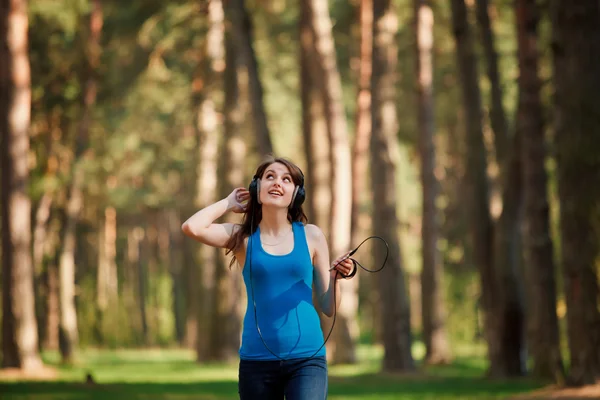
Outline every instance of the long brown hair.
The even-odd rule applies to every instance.
[[[231,268],[236,260],[235,253],[243,244],[244,239],[254,233],[262,219],[262,207],[251,195],[247,205],[246,211],[243,215],[242,222],[239,229],[234,232],[226,245],[227,250],[226,254],[232,253],[233,255],[229,267]],[[304,177],[300,168],[287,158],[280,157],[268,156],[258,167],[254,176],[258,179],[262,179],[264,173],[269,166],[274,163],[280,163],[286,166],[290,172],[293,183],[297,186],[304,184]],[[301,206],[288,209],[287,219],[290,223],[297,222],[307,223],[307,218]]]

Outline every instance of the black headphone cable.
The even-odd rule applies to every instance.
[[[357,272],[358,266],[365,271],[371,273],[375,273],[380,271],[385,267],[389,254],[389,245],[382,237],[374,235],[366,238],[354,249],[345,257],[333,266],[329,271],[333,270],[339,264],[349,258],[353,263],[354,268],[349,275],[344,275],[336,270],[336,276],[334,277],[333,288],[333,293],[334,309],[333,318],[330,330],[322,345],[309,357],[305,360],[309,360],[315,357],[325,345],[329,339],[335,326],[337,311],[336,286],[337,276],[339,273],[344,278],[352,278]],[[379,239],[386,245],[386,254],[381,267],[375,270],[371,270],[366,268],[356,260],[351,258],[366,241],[372,239]],[[252,244],[251,246],[253,231],[253,212],[251,215],[251,231],[249,237],[248,244],[249,252],[248,250],[249,275],[253,305],[255,325],[261,340],[267,350],[275,357],[282,361],[286,361],[291,360],[288,358],[283,358],[274,353],[266,343],[264,339],[258,323],[256,303],[254,293],[254,289],[252,277],[252,258],[251,260]]]

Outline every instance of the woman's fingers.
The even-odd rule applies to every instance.
[[[351,274],[353,270],[354,265],[351,259],[345,259],[346,255],[341,257],[334,261],[333,266],[329,271],[335,270],[339,273],[337,278],[340,279]]]

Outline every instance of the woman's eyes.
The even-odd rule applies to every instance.
[[[284,177],[283,180],[289,183],[290,182],[292,181],[290,177]],[[271,179],[274,178],[274,175],[270,174],[266,176],[267,179]]]

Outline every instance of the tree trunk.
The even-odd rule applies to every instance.
[[[551,380],[559,384],[564,383],[564,373],[560,349],[558,323],[556,309],[556,287],[553,243],[550,234],[550,222],[547,185],[548,179],[545,167],[546,155],[544,118],[540,94],[541,84],[538,72],[538,32],[539,10],[535,0],[517,0],[515,9],[517,30],[519,70],[519,101],[517,119],[517,131],[520,132],[522,142],[522,166],[524,206],[523,237],[524,253],[528,299],[528,340],[533,360],[533,375],[539,378]]]
[[[523,289],[521,281],[517,276],[521,259],[520,230],[522,215],[521,150],[520,138],[521,132],[517,131],[512,139],[512,144],[502,166],[504,179],[502,185],[502,212],[495,225],[493,249],[494,253],[493,261],[497,294],[493,319],[494,329],[498,336],[498,342],[491,347],[489,374],[495,377],[504,377],[521,376],[526,373],[525,332]]]
[[[48,326],[47,322],[49,315],[48,300],[50,296],[49,285],[49,270],[44,268],[44,262],[45,256],[48,256],[48,230],[54,194],[46,191],[42,196],[35,212],[35,225],[33,229],[33,262],[32,267],[34,279],[34,292],[36,308],[36,316],[38,328],[38,339],[41,345],[41,349],[44,349],[47,342],[47,334],[53,334],[45,330]]]
[[[373,27],[373,0],[360,0],[360,49],[359,82],[356,117],[356,128],[352,160],[352,200],[351,223],[351,240],[352,244],[358,244],[369,230],[369,214],[365,210],[366,206],[370,200],[367,195],[368,191],[368,162],[372,120],[371,113],[371,95],[370,86],[372,67]]]
[[[197,122],[196,127],[199,136],[197,177],[195,206],[201,209],[217,201],[217,168],[219,152],[219,120],[214,94],[219,90],[222,83],[222,77],[225,66],[225,19],[222,1],[217,0],[210,2],[208,20],[209,26],[204,50],[205,60],[200,67],[200,74],[196,78],[194,87],[198,89],[199,101]],[[187,333],[188,338],[194,338],[197,361],[204,361],[211,357],[211,346],[212,316],[217,305],[212,301],[215,295],[215,273],[217,266],[217,250],[210,246],[199,244],[199,267],[187,266],[189,306]],[[199,291],[195,282],[201,282]]]
[[[47,264],[46,285],[45,310],[45,317],[44,340],[42,346],[43,349],[48,350],[59,350],[59,332],[60,314],[59,292],[58,271],[58,260],[56,256]]]
[[[133,272],[133,275],[138,279],[135,283],[137,298],[137,311],[139,314],[139,323],[142,339],[142,343],[146,345],[149,343],[149,337],[148,320],[146,308],[146,281],[143,260],[141,254],[143,249],[141,244],[144,240],[145,232],[143,228],[139,226],[137,226],[128,232],[128,262]]]
[[[300,70],[302,113],[302,121],[304,152],[306,157],[305,180],[310,183],[312,195],[308,196],[304,205],[308,219],[312,223],[320,227],[329,242],[332,192],[331,185],[330,142],[328,136],[327,119],[325,115],[324,102],[322,92],[319,87],[318,78],[319,71],[316,60],[316,50],[314,46],[314,35],[311,25],[311,12],[304,2],[300,8],[299,28],[300,34]],[[325,316],[319,306],[316,291],[313,287],[313,301],[319,313],[321,328],[326,336],[331,330],[331,320]],[[331,353],[335,340],[332,336],[326,344],[327,353]]]
[[[558,0],[554,2],[553,27],[553,39],[555,91],[555,146],[557,153],[558,188],[560,203],[560,222],[562,267],[567,308],[567,326],[570,355],[570,380],[575,384],[591,383],[600,377],[600,316],[598,308],[598,280],[596,265],[600,251],[598,204],[600,200],[600,160],[597,155],[600,144],[600,104],[597,99],[600,88],[600,60],[597,56],[600,52],[600,3],[596,0],[580,0],[576,2]]]
[[[332,189],[330,234],[331,252],[332,257],[337,257],[350,249],[350,227],[352,191],[350,150],[346,120],[343,105],[343,97],[341,80],[337,66],[335,48],[332,32],[332,24],[329,14],[328,3],[320,0],[310,0],[305,3],[310,17],[311,29],[314,35],[315,59],[319,73],[316,77],[322,92],[330,142],[331,177]],[[358,309],[357,280],[351,280],[340,284],[340,295],[343,299],[337,311],[335,327],[329,345],[331,352],[330,363],[356,363],[356,341],[358,337],[357,313]]]
[[[88,145],[89,127],[91,123],[91,112],[96,100],[97,90],[97,83],[95,75],[99,63],[100,37],[103,20],[101,0],[94,0],[90,16],[89,27],[90,33],[87,45],[88,64],[87,79],[84,86],[83,101],[84,99],[83,110],[76,140],[72,180],[67,207],[67,211],[64,236],[59,268],[61,316],[60,331],[60,346],[63,362],[69,363],[73,361],[74,352],[78,342],[78,336],[77,317],[75,305],[75,269],[76,227],[83,204],[83,198],[82,187],[85,179],[81,164],[83,153]]]
[[[378,277],[383,313],[386,317],[383,320],[383,336],[384,352],[383,367],[385,371],[406,371],[414,369],[414,361],[411,353],[412,337],[410,329],[410,308],[406,282],[403,273],[403,266],[400,242],[397,228],[399,224],[396,208],[397,206],[396,173],[398,161],[398,150],[396,105],[397,101],[395,89],[396,81],[397,50],[394,39],[398,28],[398,22],[389,0],[374,2],[374,38],[371,88],[372,98],[372,132],[370,148],[371,154],[371,179],[372,191],[377,204],[373,212],[373,232],[387,240],[390,247],[390,256],[384,269],[378,273]],[[375,266],[383,265],[385,253],[375,252]]]
[[[508,152],[510,144],[509,141],[508,128],[502,100],[502,92],[500,78],[498,68],[498,55],[495,48],[494,40],[494,36],[490,21],[489,8],[489,0],[476,0],[476,14],[478,23],[481,33],[481,38],[486,61],[487,73],[491,88],[490,95],[491,106],[490,109],[490,116],[491,126],[494,133],[496,154],[496,159],[499,164],[503,164]]]
[[[253,29],[251,17],[246,8],[243,0],[227,0],[225,5],[227,16],[230,26],[232,32],[236,55],[239,59],[240,64],[245,69],[248,86],[248,92],[255,137],[257,142],[258,151],[262,156],[273,152],[273,148],[267,123],[267,119],[263,99],[263,90],[258,69],[258,65],[253,47]]]
[[[421,290],[423,333],[426,350],[426,362],[430,364],[439,364],[448,363],[451,358],[450,347],[445,325],[446,315],[443,285],[443,266],[441,254],[438,248],[438,242],[440,223],[436,202],[439,192],[439,183],[435,175],[436,161],[435,140],[434,142],[435,129],[433,85],[433,34],[434,20],[433,11],[428,0],[415,0],[416,72],[418,78],[417,83],[417,99],[419,114],[419,149],[421,165],[422,205],[422,257]]]
[[[116,260],[116,249],[117,229],[116,210],[112,207],[108,207],[104,209],[103,221],[98,233],[99,239],[99,244],[98,249],[99,257],[96,284],[97,282],[96,313],[95,330],[99,344],[104,344],[104,330],[105,318],[109,309],[113,310],[118,304],[118,278]],[[113,324],[118,320],[109,318],[108,324]],[[109,313],[109,317],[114,316],[114,313]]]
[[[491,364],[490,371],[496,370],[496,356],[500,345],[498,334],[493,325],[493,317],[496,305],[495,301],[498,297],[492,260],[492,236],[493,230],[489,207],[489,185],[486,171],[487,167],[485,146],[483,140],[481,97],[478,81],[478,74],[471,32],[467,18],[467,10],[464,0],[451,0],[452,12],[452,27],[456,42],[457,62],[466,117],[466,141],[467,155],[465,177],[465,181],[467,188],[467,206],[468,210],[470,238],[474,261],[480,275],[481,289],[480,299],[484,316],[484,331],[488,347],[488,352]]]
[[[2,193],[1,210],[2,252],[2,352],[2,367],[12,367],[28,370],[40,367],[42,363],[38,351],[38,331],[35,313],[35,299],[33,287],[33,265],[31,253],[31,201],[28,194],[29,170],[29,137],[31,94],[31,80],[28,53],[28,27],[27,0],[2,0],[0,4],[0,118]]]
[[[218,166],[218,176],[223,177],[217,184],[219,197],[224,198],[236,187],[245,186],[244,163],[247,151],[241,130],[244,115],[240,100],[240,76],[242,72],[241,60],[237,58],[235,39],[229,30],[225,30],[225,41],[226,67],[224,76],[225,88],[225,99],[224,112],[225,118],[223,140],[221,144],[220,159]],[[237,357],[240,344],[242,309],[239,301],[242,283],[240,269],[237,265],[229,269],[229,262],[225,257],[223,251],[218,251],[215,273],[215,288],[212,301],[213,309],[210,343],[209,359],[223,361],[233,359]],[[229,222],[238,222],[233,215],[228,215],[224,218]]]
[[[318,70],[315,59],[314,36],[311,28],[310,11],[303,2],[299,19],[300,39],[301,97],[302,107],[303,140],[306,159],[305,177],[307,182],[311,182],[311,195],[306,198],[306,210],[309,220],[321,228],[326,236],[329,237],[329,226],[331,203],[331,185],[330,146],[327,131],[327,126],[322,93],[319,89],[317,79]]]
[[[168,226],[168,266],[172,280],[172,300],[173,298],[172,308],[174,319],[174,332],[178,344],[184,345],[186,328],[186,306],[185,302],[186,290],[186,280],[184,266],[183,234],[181,236],[181,228],[182,222],[178,210],[174,209],[169,209],[166,215]],[[196,288],[198,282],[196,281]]]

